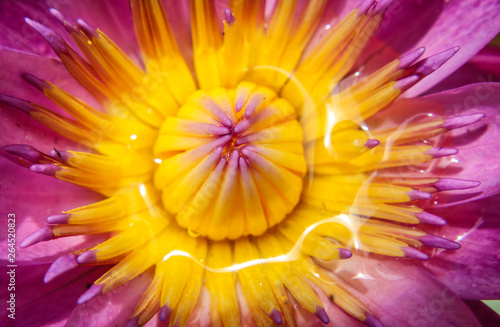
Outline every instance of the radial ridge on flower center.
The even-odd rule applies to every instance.
[[[277,96],[272,90],[245,81],[233,89],[218,88],[207,92],[196,91],[180,109],[175,117],[169,117],[163,122],[154,149],[155,156],[161,158],[162,162],[155,174],[154,181],[157,188],[162,190],[162,200],[166,210],[175,215],[179,225],[196,234],[208,237],[213,240],[232,239],[247,235],[261,235],[269,228],[283,220],[286,215],[291,212],[299,200],[306,168],[302,144],[302,132],[293,107],[285,100]]]

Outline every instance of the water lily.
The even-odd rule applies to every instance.
[[[16,246],[2,240],[2,260],[17,264],[16,320],[3,315],[0,321],[17,326],[209,326],[310,326],[328,324],[339,326],[480,326],[500,318],[478,300],[500,298],[498,139],[500,88],[495,75],[485,74],[498,59],[495,50],[476,56],[465,82],[480,82],[464,86],[455,76],[467,76],[459,69],[500,31],[500,3],[496,1],[254,1],[246,0],[210,1],[12,1],[0,1],[3,31],[0,59],[2,200],[3,216],[15,216]],[[2,225],[2,235],[7,235],[7,224]]]

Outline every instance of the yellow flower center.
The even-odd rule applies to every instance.
[[[154,181],[157,188],[162,190],[162,199],[165,209],[175,216],[179,225],[189,230],[192,234],[205,236],[213,240],[236,239],[245,235],[261,235],[269,228],[283,220],[286,215],[291,212],[299,200],[302,188],[302,179],[306,171],[306,165],[303,153],[301,129],[292,106],[269,89],[245,81],[235,89],[218,88],[208,92],[196,91],[180,109],[175,117],[169,117],[163,122],[154,149],[155,156],[165,158],[155,174]]]

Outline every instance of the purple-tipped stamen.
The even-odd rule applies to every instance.
[[[438,147],[440,148],[432,148],[429,150],[425,152],[425,153],[434,157],[434,158],[438,158],[447,156],[454,155],[458,154],[458,149],[452,148]]]
[[[68,162],[72,154],[66,151],[61,150],[57,150],[55,147],[54,149],[49,152],[51,153],[49,153],[52,158],[57,160],[59,161]]]
[[[94,250],[89,250],[79,255],[76,260],[79,264],[88,264],[93,263],[96,261],[97,261],[96,255],[96,251]]]
[[[34,86],[35,87],[39,90],[43,92],[45,89],[50,88],[50,85],[45,81],[40,79],[33,75],[28,73],[24,73],[23,75],[22,73],[22,78],[27,82]]]
[[[414,65],[414,73],[422,77],[425,77],[439,68],[458,52],[459,48],[457,45],[457,47],[451,48],[442,52],[429,57],[419,62]]]
[[[408,89],[417,83],[420,79],[421,78],[417,75],[411,75],[398,80],[397,80],[394,86],[395,89],[398,89],[404,91]]]
[[[441,178],[436,182],[431,185],[439,191],[458,190],[460,190],[474,188],[480,185],[482,183],[478,181],[477,181],[448,178]]]
[[[80,29],[90,38],[98,38],[98,34],[96,28],[95,28],[83,20],[81,19],[77,19],[77,24]]]
[[[53,177],[54,175],[62,168],[58,166],[53,164],[38,164],[30,166],[31,171]]]
[[[433,196],[429,193],[425,192],[416,190],[412,190],[412,191],[407,192],[407,195],[410,197],[410,201],[419,200],[426,200],[431,198]]]
[[[41,229],[33,233],[28,236],[21,242],[20,246],[21,248],[25,248],[30,246],[44,241],[48,241],[54,238],[54,235],[50,226],[46,226]]]
[[[102,294],[102,289],[103,291],[104,285],[102,284],[93,284],[85,293],[81,295],[77,301],[78,304],[82,304],[87,302],[96,297]]]
[[[15,144],[10,144],[12,145],[7,145],[1,148],[4,150],[13,155],[15,155],[25,159],[31,162],[32,163],[39,163],[42,156],[42,154],[37,150],[33,147],[29,145]]]
[[[159,313],[159,317],[160,321],[166,321],[170,316],[172,309],[166,304],[160,308]]]
[[[343,248],[339,248],[339,258],[342,259],[346,259],[351,258],[353,254],[352,253],[350,250]]]
[[[76,255],[70,253],[70,255],[58,257],[51,265],[47,271],[44,277],[44,283],[48,283],[64,273],[73,269],[79,265],[76,261]]]
[[[366,147],[370,149],[372,149],[379,145],[380,143],[380,141],[376,139],[368,139],[364,145]]]
[[[462,246],[458,243],[435,235],[429,234],[423,236],[418,238],[418,240],[424,245],[422,246],[439,248],[451,250],[456,250],[460,248]]]
[[[49,11],[53,17],[55,17],[58,21],[69,33],[73,33],[78,32],[78,28],[74,22],[57,10],[53,8],[52,7]]]
[[[425,261],[429,259],[429,256],[426,254],[412,247],[405,247],[407,248],[402,248],[402,249],[406,256],[407,257],[423,261]]]
[[[269,315],[269,316],[273,322],[277,325],[281,325],[283,323],[282,319],[281,314],[277,309],[273,309]]]
[[[124,327],[139,327],[141,326],[138,321],[139,321],[139,318],[138,317],[134,317],[134,318],[128,320]]]
[[[50,224],[67,224],[69,221],[70,216],[71,218],[71,214],[56,214],[58,215],[53,215],[46,218],[46,222]]]
[[[325,310],[325,309],[320,306],[317,306],[316,308],[315,315],[319,318],[322,323],[327,324],[329,323],[329,318]]]
[[[251,123],[249,119],[244,119],[237,123],[233,130],[233,133],[236,134],[240,134],[248,129],[251,125]]]
[[[415,217],[420,220],[420,223],[427,224],[442,226],[446,225],[447,221],[442,218],[424,211],[421,212],[416,214],[415,213]]]
[[[477,122],[481,120],[485,117],[485,113],[480,113],[476,114],[466,115],[451,117],[447,118],[442,125],[442,127],[448,129],[448,130],[455,129],[469,125]]]
[[[384,325],[376,318],[372,315],[368,313],[365,313],[365,320],[362,322],[366,323],[364,324],[370,327],[384,327]]]
[[[0,94],[0,103],[16,108],[23,112],[27,114],[35,110],[30,102],[12,97],[2,94]]]
[[[421,47],[406,54],[399,58],[399,63],[397,69],[406,69],[418,59],[425,51],[425,47]]]
[[[236,21],[236,20],[232,12],[229,8],[226,8],[224,14],[225,12],[225,19],[226,23],[230,26],[233,25]]]
[[[57,54],[68,52],[67,46],[62,37],[55,32],[49,28],[39,23],[28,18],[25,18],[26,23],[36,30],[47,42]]]
[[[0,149],[0,156],[1,156],[14,163],[25,168],[29,168],[33,163],[32,162],[25,159],[16,155],[14,155],[8,152],[1,148]]]

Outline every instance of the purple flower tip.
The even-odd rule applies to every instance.
[[[34,110],[34,109],[31,104],[27,101],[19,99],[2,94],[0,94],[0,103],[2,103],[9,106],[14,107],[18,109],[27,114]]]
[[[46,241],[50,240],[54,238],[54,236],[50,227],[51,226],[46,226],[41,229],[33,233],[28,236],[21,242],[20,246],[21,248],[25,248],[40,242]]]
[[[271,313],[269,315],[272,321],[277,325],[281,325],[283,321],[282,320],[281,314],[277,309],[273,309]]]
[[[481,120],[485,117],[485,113],[478,113],[480,114],[475,114],[458,116],[447,118],[442,125],[442,127],[443,127],[450,130],[466,126],[472,124]]]
[[[53,215],[46,218],[46,222],[50,224],[67,224],[71,215],[69,214],[60,214],[56,215]]]
[[[47,271],[44,277],[44,283],[48,283],[57,277],[70,270],[78,266],[78,264],[76,261],[76,255],[72,254],[67,256],[62,256],[56,259],[51,265]]]
[[[171,308],[166,304],[160,308],[159,313],[159,317],[160,321],[166,321],[169,317],[171,313]]]
[[[405,69],[407,68],[419,58],[425,51],[425,47],[421,47],[404,55],[400,58],[399,59],[399,64],[397,68],[398,69]]]
[[[431,198],[433,196],[429,193],[425,192],[416,190],[414,190],[407,192],[407,194],[410,197],[411,201],[418,200],[426,200]]]
[[[104,287],[104,285],[100,284],[93,284],[85,293],[81,295],[77,301],[78,304],[82,304],[87,302],[99,295],[101,295]]]
[[[459,190],[468,189],[477,187],[482,183],[478,181],[466,180],[447,178],[441,178],[431,186],[435,187],[438,191]]]
[[[443,157],[457,154],[458,153],[458,149],[452,148],[448,148],[441,147],[437,148],[433,148],[427,151],[426,154],[433,156],[435,158]]]
[[[236,20],[232,12],[229,8],[226,8],[225,11],[225,20],[230,26],[236,22]]]
[[[81,19],[77,19],[77,23],[81,30],[89,37],[98,37],[98,35],[95,28],[83,20]]]
[[[30,170],[34,172],[50,176],[55,176],[56,172],[60,170],[62,168],[53,164],[36,164],[31,166],[30,165]]]
[[[364,146],[370,149],[372,149],[380,144],[380,141],[376,139],[368,139],[366,143],[365,142]]]
[[[429,259],[429,256],[426,254],[412,247],[405,247],[407,248],[402,248],[402,249],[406,256],[407,257],[419,260],[425,261]]]
[[[459,49],[459,47],[454,47],[429,57],[419,62],[415,66],[415,73],[423,77],[428,75],[439,68],[445,63],[452,57],[454,56]]]
[[[46,82],[40,79],[33,75],[28,73],[24,73],[23,75],[22,73],[22,78],[27,82],[34,86],[35,87],[39,90],[42,91],[45,89],[50,88],[50,85]]]
[[[365,318],[364,322],[367,326],[372,327],[384,327],[384,325],[376,318],[372,315],[368,313],[365,313]]]
[[[38,163],[41,155],[39,151],[38,151],[33,147],[29,145],[15,144],[10,144],[12,145],[7,145],[1,148],[4,150],[13,155],[20,157],[29,161],[32,163]]]
[[[351,257],[352,257],[352,252],[350,250],[343,248],[339,248],[339,255],[340,259],[347,259]]]
[[[87,264],[95,262],[97,260],[96,257],[96,251],[94,250],[89,250],[79,255],[76,260],[79,264]]]
[[[429,234],[423,236],[418,238],[418,239],[422,244],[424,246],[439,248],[441,248],[451,250],[456,250],[460,248],[462,246],[458,243],[435,235]]]
[[[416,214],[415,213],[415,217],[419,219],[420,223],[427,224],[442,226],[446,225],[447,221],[442,218],[424,211],[421,212]]]
[[[50,45],[56,53],[66,52],[67,51],[65,43],[61,36],[49,28],[39,23],[28,18],[25,18],[26,23],[36,30]]]
[[[394,86],[395,89],[399,89],[403,91],[407,90],[408,89],[419,81],[420,77],[417,75],[412,75],[407,77],[406,77],[396,81],[395,85]]]
[[[127,322],[124,327],[140,327],[140,324],[138,322],[139,318],[137,317],[135,317],[131,319],[127,321]]]
[[[315,314],[324,324],[328,324],[329,322],[329,318],[324,309],[324,308],[323,308],[317,305]]]

